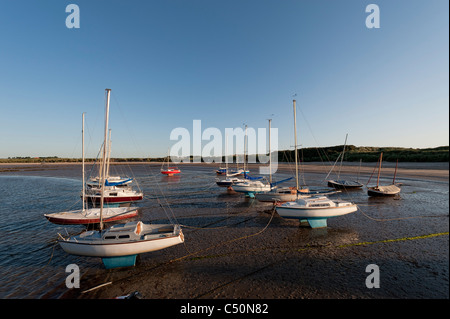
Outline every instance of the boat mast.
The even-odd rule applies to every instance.
[[[82,190],[82,203],[83,201],[82,208],[83,213],[85,210],[85,164],[84,145],[84,126],[85,116],[85,112],[83,112],[82,115],[82,183],[83,181]]]
[[[395,180],[397,171],[398,164],[398,160],[397,158],[396,164],[395,171],[394,171],[393,184],[395,184]]]
[[[111,147],[111,129],[109,129],[108,145],[108,149],[107,164],[105,179],[109,178],[110,163]]]
[[[380,174],[381,168],[382,158],[383,152],[381,152],[379,160],[379,167],[378,171],[377,184],[377,189],[379,185],[379,183]]]
[[[105,177],[106,163],[106,149],[108,133],[109,110],[110,97],[110,93],[111,89],[106,89],[106,96],[107,94],[106,100],[105,121],[104,143],[103,152],[102,174],[101,183],[101,190],[100,211],[100,231],[104,230],[103,229],[103,218],[102,218],[104,202]]]
[[[271,185],[272,183],[272,169],[271,152],[271,123],[272,119],[267,120],[269,121],[269,181]]]
[[[226,173],[226,177],[228,177],[228,161],[227,154],[228,144],[227,135],[226,133],[225,142],[225,156],[224,160],[225,158]]]
[[[243,164],[244,170],[244,176],[246,173],[246,156],[247,140],[247,125],[245,125],[245,129],[244,144],[244,166]]]
[[[344,156],[345,152],[345,149],[347,141],[348,134],[347,132],[346,136],[343,149],[341,160],[340,166],[339,168],[338,175],[337,179],[339,180],[340,176],[340,173],[341,169]]]
[[[296,101],[294,98],[293,102],[294,118],[294,134],[295,138],[294,142],[295,150],[295,162],[296,174],[295,179],[296,177],[296,184],[297,196],[298,198],[299,183],[298,179],[298,175],[297,154],[297,137],[296,118]]]

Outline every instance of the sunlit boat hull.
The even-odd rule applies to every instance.
[[[44,215],[49,221],[56,224],[65,225],[79,225],[96,224],[100,223],[100,208],[91,208],[84,211],[82,210],[77,210],[58,213],[48,214]],[[120,208],[104,208],[102,222],[110,222],[128,219],[138,216],[138,209]]]

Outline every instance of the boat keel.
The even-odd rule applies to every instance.
[[[327,218],[308,218],[307,220],[311,228],[320,228],[327,227]]]
[[[130,267],[135,266],[136,258],[137,255],[127,255],[129,256],[110,257],[106,257],[102,258],[102,261],[106,269],[109,269],[123,267]]]

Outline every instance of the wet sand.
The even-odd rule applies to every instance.
[[[366,191],[344,192],[339,195],[342,199],[355,201],[359,207],[358,212],[329,220],[327,228],[311,229],[305,224],[279,217],[269,204],[246,198],[240,194],[227,194],[225,190],[214,185],[213,165],[201,164],[181,164],[182,174],[174,179],[160,179],[159,183],[167,186],[167,198],[173,218],[182,225],[186,243],[160,251],[139,255],[136,267],[107,270],[102,267],[100,258],[83,268],[79,289],[66,289],[64,283],[48,292],[46,298],[110,299],[137,291],[146,299],[399,299],[449,299],[448,204],[448,163],[429,163],[423,164],[403,163],[397,172],[396,181],[403,183],[401,197],[376,199],[368,197]],[[309,164],[302,165],[304,176],[313,185],[323,185],[322,181],[330,167],[319,163]],[[359,170],[361,181],[366,182],[374,170],[374,162],[359,169],[359,164],[347,164],[341,168],[341,177],[353,178]],[[370,264],[377,264],[380,270],[380,288],[366,288],[366,279],[369,274],[365,268]],[[154,221],[166,221],[167,213],[153,204],[143,207],[143,216]],[[392,177],[395,163],[383,163],[383,180],[386,184]],[[278,171],[280,178],[293,172],[293,165],[279,164]],[[196,175],[209,181],[209,185],[195,192]],[[50,169],[62,170],[71,165],[57,164],[46,164],[46,168],[37,169],[43,171]],[[24,171],[14,170],[18,174],[29,174],[35,165],[23,165]],[[4,173],[7,167],[21,167],[14,165],[0,165]],[[146,164],[159,170],[159,164]],[[256,165],[250,165],[251,172],[256,172]],[[375,171],[371,184],[377,180]],[[143,164],[131,164],[133,168]]]

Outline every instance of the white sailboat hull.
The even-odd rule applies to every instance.
[[[164,249],[184,242],[184,237],[181,228],[170,224],[154,225],[146,225],[141,222],[129,222],[131,223],[116,225],[101,233],[98,231],[89,231],[77,236],[66,239],[59,240],[59,244],[65,252],[75,255],[106,258],[107,257],[117,257],[133,255]],[[136,234],[137,227],[143,228]],[[169,228],[169,231],[164,230]]]
[[[325,218],[336,217],[348,214],[356,211],[358,206],[354,205],[349,206],[330,208],[311,208],[303,207],[299,208],[278,206],[276,209],[278,214],[282,217],[287,218],[299,219],[316,218]]]
[[[100,257],[113,257],[133,255],[155,251],[167,248],[184,242],[181,233],[180,235],[167,238],[162,238],[136,242],[109,244],[81,244],[73,242],[63,241],[59,242],[64,251],[70,254],[83,256]]]
[[[246,182],[242,183],[237,183],[232,186],[233,188],[236,192],[253,193],[267,192],[271,190],[271,188],[269,184],[264,184],[260,182],[256,183],[257,182]]]
[[[276,207],[277,212],[282,218],[293,219],[306,220],[312,228],[327,227],[327,218],[342,216],[357,211],[357,205],[350,202],[335,200],[331,200],[324,196],[320,197],[315,197],[300,199],[296,201],[286,203]]]

